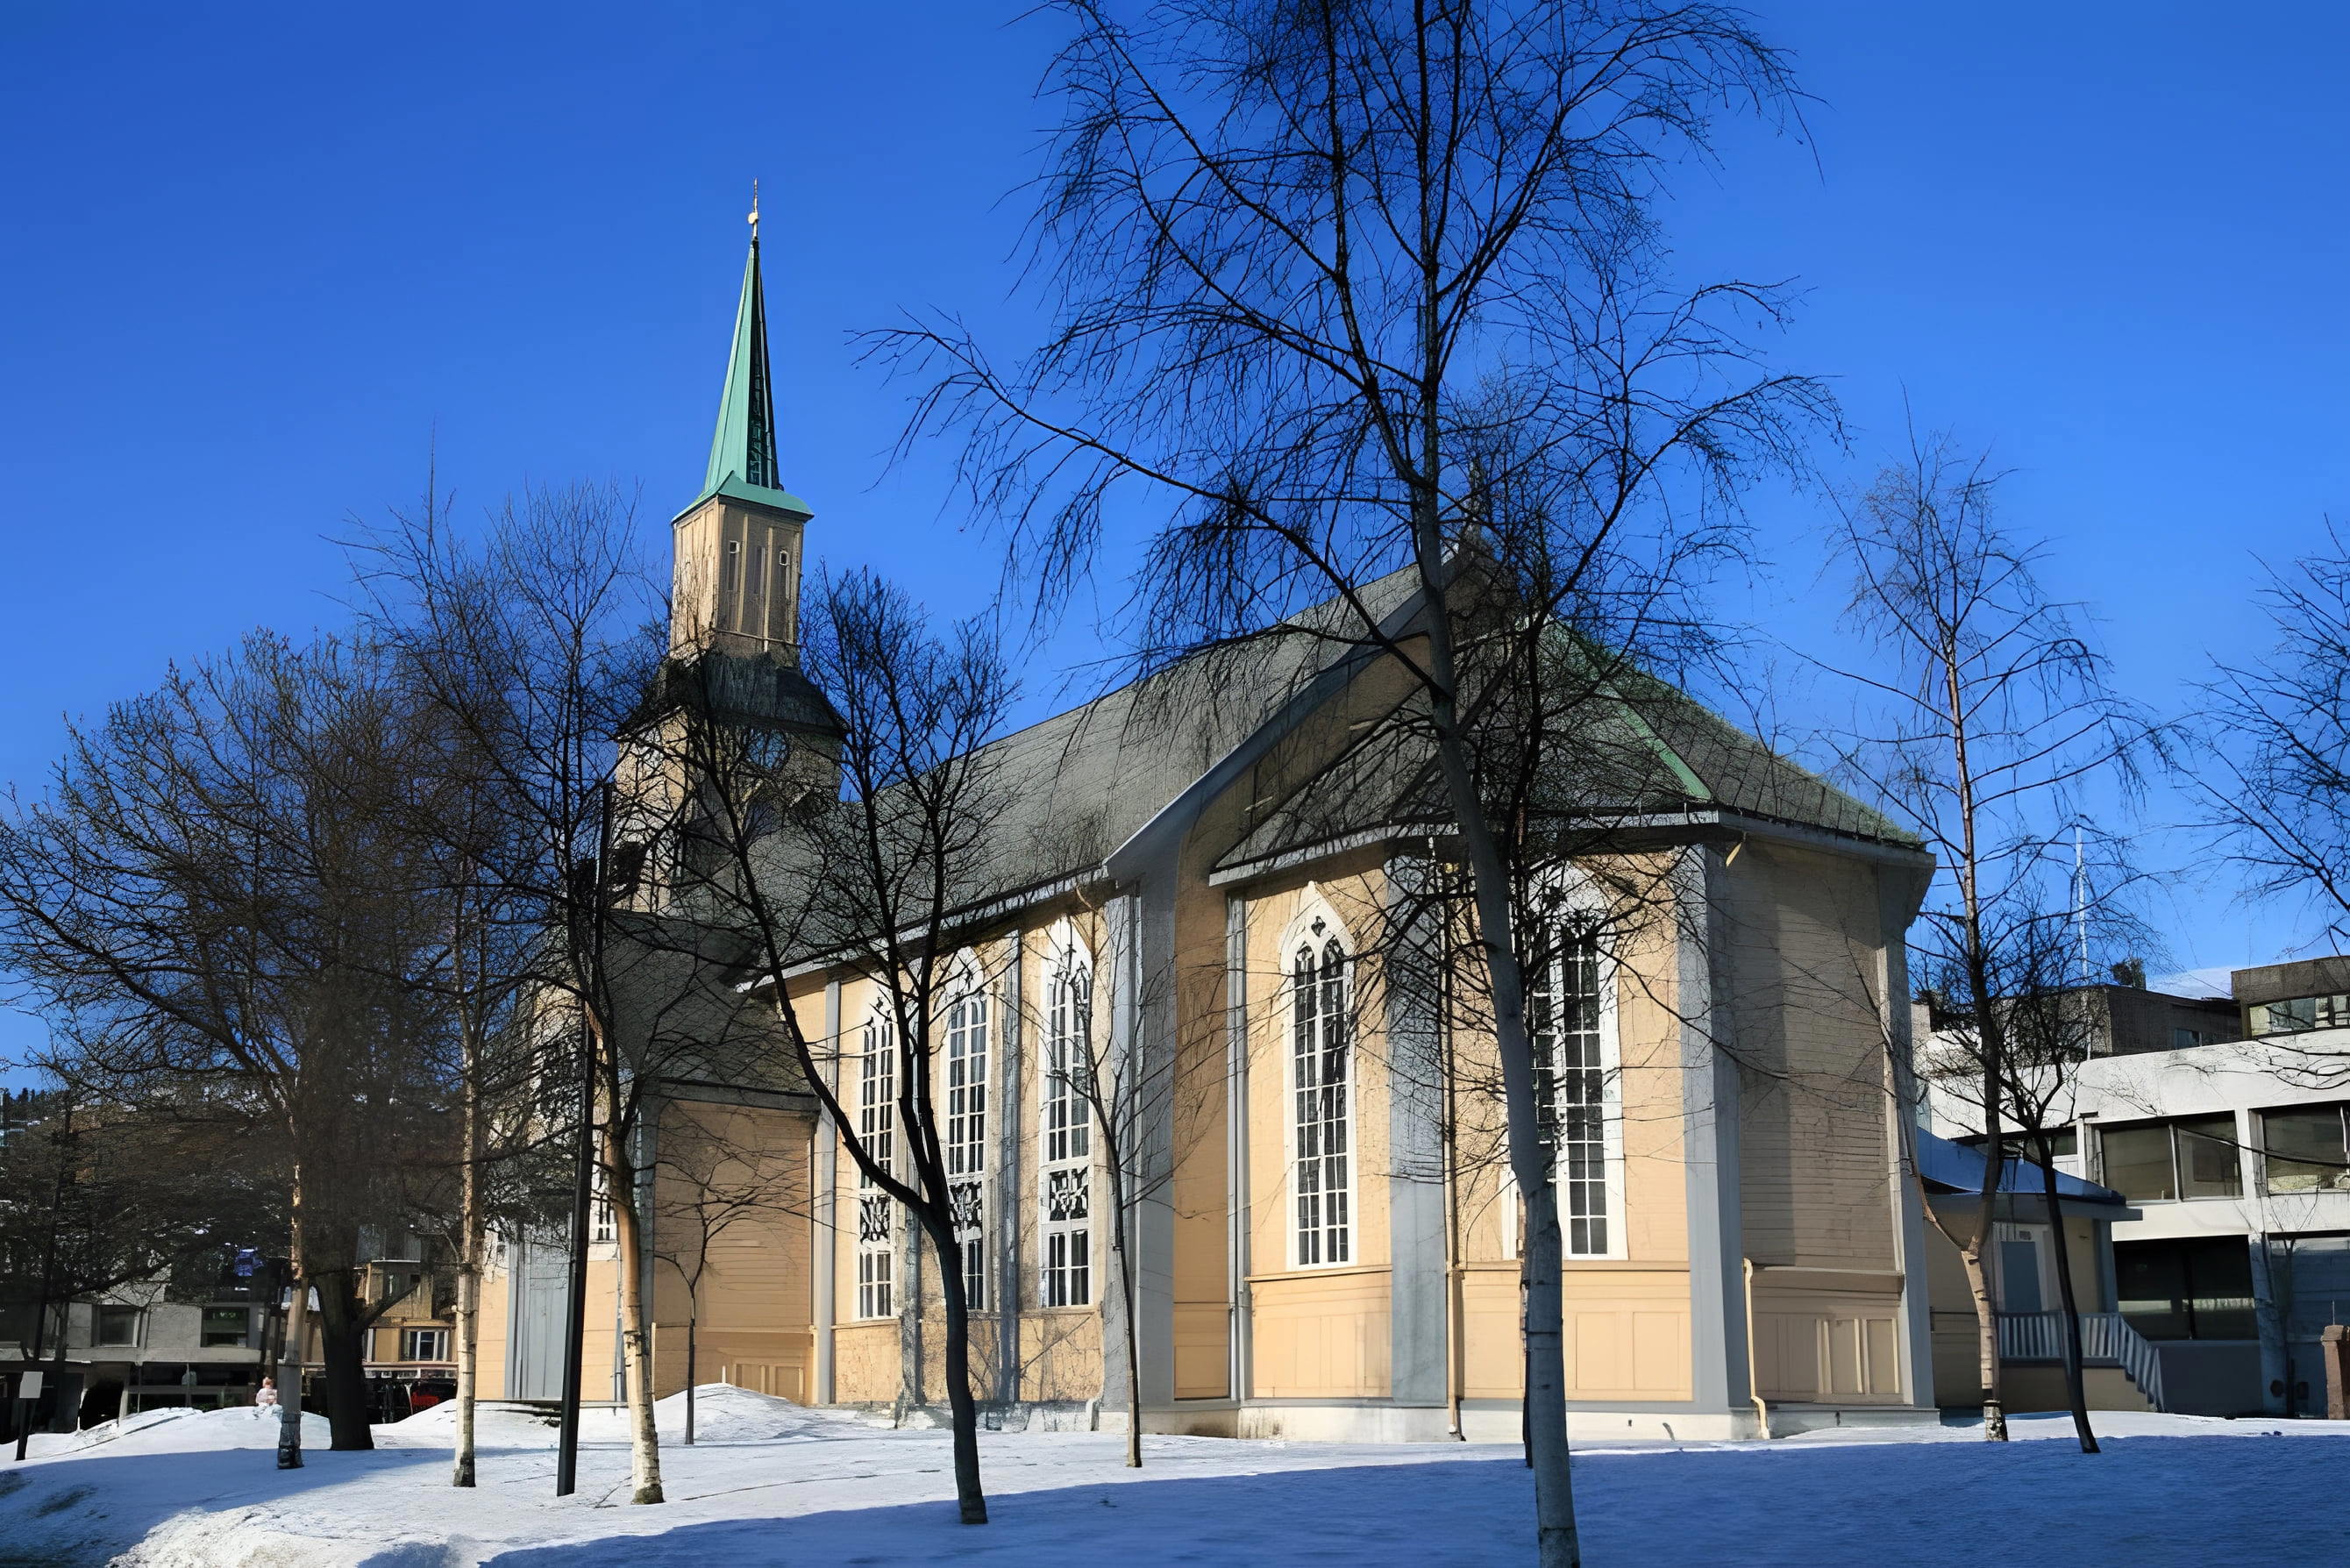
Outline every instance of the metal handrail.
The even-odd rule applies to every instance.
[[[2160,1361],[2155,1347],[2117,1312],[2080,1314],[2083,1363],[2122,1366],[2156,1410],[2164,1409]],[[2002,1313],[1997,1314],[2002,1360],[2061,1362],[2064,1358],[2064,1314],[2054,1310],[2041,1313]]]

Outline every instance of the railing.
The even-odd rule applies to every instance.
[[[2083,1364],[2118,1366],[2126,1371],[2156,1410],[2164,1408],[2159,1356],[2152,1344],[2141,1336],[2119,1313],[2086,1313],[2080,1314]],[[2002,1360],[2062,1362],[2064,1355],[2064,1314],[2059,1310],[2039,1313],[2004,1313],[1997,1314]]]

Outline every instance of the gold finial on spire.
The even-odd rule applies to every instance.
[[[758,181],[754,176],[753,200],[748,220],[751,229],[751,236],[754,244],[758,237],[758,228],[760,218],[759,204]]]

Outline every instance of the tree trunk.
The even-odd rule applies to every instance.
[[[1522,1262],[1526,1361],[1524,1415],[1527,1446],[1535,1479],[1538,1568],[1580,1568],[1579,1539],[1574,1511],[1566,1415],[1563,1333],[1563,1255],[1553,1178],[1538,1124],[1534,1058],[1524,1016],[1524,983],[1515,950],[1512,877],[1483,809],[1452,699],[1450,635],[1434,573],[1423,566],[1422,582],[1430,586],[1431,664],[1443,686],[1430,702],[1438,756],[1469,863],[1479,942],[1489,977],[1495,1043],[1503,1075],[1510,1162],[1526,1205],[1527,1243]],[[1431,541],[1423,558],[1436,558]]]
[[[631,1449],[631,1502],[655,1505],[664,1501],[653,1401],[653,1382],[649,1328],[642,1283],[642,1238],[632,1184],[633,1172],[623,1160],[619,1138],[608,1127],[604,1133],[604,1163],[618,1251],[618,1290],[623,1346],[623,1368]]]
[[[311,1290],[304,1262],[301,1169],[297,1161],[291,1190],[290,1284],[276,1379],[280,1403],[280,1428],[276,1464],[280,1469],[303,1469],[301,1420],[303,1399],[303,1374],[307,1332],[307,1301]]]
[[[373,1449],[365,1370],[365,1340],[369,1331],[357,1296],[355,1272],[337,1269],[323,1275],[318,1287],[322,1356],[332,1451],[360,1451]]]
[[[1996,1315],[1984,1257],[1993,1228],[1987,1210],[1969,1245],[1960,1248],[1960,1257],[1977,1316],[1979,1371],[1982,1385],[1982,1404],[1986,1440],[2003,1441],[2009,1439],[2002,1396],[2002,1370]]]
[[[1109,1190],[1112,1252],[1116,1261],[1120,1293],[1119,1325],[1124,1345],[1128,1426],[1126,1467],[1142,1468],[1139,1426],[1141,1414],[1139,1370],[1139,1318],[1124,1183],[1121,1177],[1123,1147],[1114,1137],[1104,1136],[1103,1141]]]
[[[939,1261],[945,1322],[944,1376],[950,1409],[953,1464],[961,1522],[969,1526],[988,1523],[988,1511],[981,1476],[976,1439],[978,1415],[971,1384],[968,1295],[962,1271],[962,1246],[954,1240],[951,1215],[941,1220],[925,1214],[922,1228]]]
[[[478,1368],[478,1319],[485,1235],[480,1199],[480,1116],[477,1065],[468,1064],[463,1109],[464,1161],[461,1172],[460,1211],[460,1253],[455,1318],[456,1345],[456,1430],[452,1450],[452,1486],[472,1489],[476,1483],[475,1427]]]
[[[687,1447],[695,1443],[695,1407],[697,1378],[697,1345],[698,1311],[691,1309],[687,1324],[685,1410],[683,1442]]]
[[[2064,1372],[2068,1399],[2082,1452],[2093,1454],[2101,1451],[2088,1416],[2085,1398],[2080,1314],[2070,1269],[2067,1239],[2058,1199],[2057,1179],[2047,1140],[2039,1139],[2044,1196],[2049,1214],[2054,1262],[2064,1329]]]

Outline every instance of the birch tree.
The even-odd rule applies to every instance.
[[[1986,1438],[2006,1439],[1991,1248],[2007,1128],[2019,1110],[2036,1120],[2035,1135],[2044,1146],[2050,1078],[2067,1046],[2060,992],[2088,978],[2065,963],[2075,917],[2108,923],[2118,912],[2109,900],[2074,912],[2064,892],[2088,806],[2128,803],[2138,783],[2141,759],[2161,752],[2164,733],[2109,687],[2107,661],[2085,639],[2080,607],[2050,597],[2038,580],[2043,550],[1999,524],[1993,510],[1999,474],[1942,436],[1919,440],[1840,515],[1832,542],[1850,578],[1849,621],[1875,657],[1866,668],[1843,672],[1863,700],[1859,726],[1836,742],[1844,773],[1924,841],[1940,864],[1935,887],[1911,938],[1913,978],[1948,1010],[1945,1035],[1974,1084],[1965,1098],[1982,1114],[1985,1160],[1970,1221],[1947,1231],[1960,1254],[1976,1312]],[[2078,1416],[2084,1449],[2095,1447],[2083,1410]]]
[[[659,655],[658,604],[639,567],[629,502],[612,490],[577,485],[534,491],[496,509],[475,535],[459,535],[438,495],[359,542],[354,555],[370,626],[462,746],[476,796],[502,818],[472,877],[536,937],[526,969],[506,978],[536,1017],[532,1037],[549,1053],[547,1075],[578,1085],[569,1114],[614,1220],[633,1503],[663,1501],[655,1420],[637,1129],[660,1064],[629,1058],[615,1031],[620,967],[633,950],[618,932],[607,870],[616,739],[650,687]],[[587,1241],[584,1210],[574,1216],[574,1312]],[[557,1468],[561,1490],[576,1454],[577,1427],[567,1418]]]
[[[874,351],[927,383],[908,435],[958,432],[975,497],[1004,519],[1031,579],[1065,589],[1110,551],[1141,562],[1136,622],[1146,664],[1266,636],[1308,639],[1388,661],[1418,702],[1474,917],[1473,985],[1489,996],[1506,1102],[1509,1158],[1526,1204],[1527,1398],[1541,1562],[1578,1561],[1567,1461],[1559,1225],[1526,1012],[1527,966],[1513,897],[1523,885],[1475,738],[1481,692],[1524,685],[1475,675],[1471,598],[1516,628],[1574,628],[1627,657],[1666,625],[1624,581],[1676,594],[1703,556],[1735,545],[1733,497],[1748,474],[1787,461],[1828,405],[1817,384],[1762,369],[1746,334],[1776,322],[1775,291],[1740,280],[1688,287],[1669,276],[1659,219],[1669,171],[1705,154],[1719,114],[1754,112],[1784,125],[1793,94],[1785,61],[1733,8],[1707,5],[1225,0],[1128,7],[1071,0],[1050,8],[1070,29],[1045,84],[1060,114],[1036,207],[1033,265],[1055,322],[1040,349],[1003,365],[950,317],[877,336]],[[1471,493],[1489,484],[1541,499],[1513,514],[1524,532],[1475,549]],[[1404,628],[1373,584],[1400,572],[1424,611]],[[1125,542],[1112,524],[1143,508],[1173,521]],[[1511,633],[1483,647],[1548,648],[1551,637]],[[1475,595],[1459,579],[1478,554],[1492,564]]]

